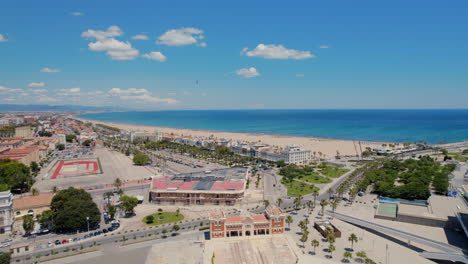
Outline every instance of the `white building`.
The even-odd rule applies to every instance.
[[[10,191],[3,191],[5,192],[0,192],[0,234],[6,233],[10,233],[12,231],[12,227],[14,220],[13,208],[12,195]]]
[[[131,132],[130,135],[130,141],[132,142],[136,140],[137,139],[142,139],[148,141],[158,141],[162,138],[160,133],[156,132]]]
[[[311,151],[309,150],[304,149],[304,148],[297,145],[290,145],[285,148],[284,154],[285,152],[285,160],[283,160],[287,163],[298,164],[306,164],[310,162],[311,158]]]

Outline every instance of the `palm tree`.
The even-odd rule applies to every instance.
[[[314,202],[312,200],[308,200],[306,204],[307,208],[308,206],[309,213],[309,215],[314,206]]]
[[[316,246],[317,248],[320,244],[318,240],[315,239],[311,241],[311,244],[314,249],[314,256],[316,253]]]
[[[343,257],[346,259],[346,263],[347,262],[351,261],[349,260],[352,259],[352,253],[348,251],[346,251],[343,253]]]
[[[330,204],[332,208],[333,214],[333,218],[334,216],[334,214],[336,209],[338,205],[338,203],[337,199],[333,199]]]
[[[358,240],[357,236],[353,233],[348,237],[348,241],[352,242],[351,243],[351,248],[353,251],[353,244],[358,242]]]
[[[118,195],[121,196],[125,193],[124,192],[122,189],[119,189],[117,192]]]
[[[32,188],[31,191],[31,192],[33,196],[37,196],[39,193],[39,192],[36,188]]]
[[[305,231],[302,235],[300,240],[303,244],[303,248],[305,248],[305,243],[307,242],[308,238],[308,233],[306,232]]]
[[[335,243],[336,239],[334,235],[330,233],[327,237],[327,242],[329,242],[331,244]]]
[[[323,198],[320,202],[320,206],[322,207],[322,215],[324,215],[324,210],[325,206],[329,205],[328,204],[328,202],[324,199]]]
[[[286,218],[285,222],[288,224],[288,230],[290,228],[290,224],[293,223],[293,219],[291,215],[288,215]]]
[[[296,210],[299,209],[300,206],[303,198],[302,196],[297,196],[299,197],[296,197],[294,201],[294,205]]]
[[[303,232],[306,228],[306,224],[302,219],[298,224],[298,226],[301,230]]]
[[[313,192],[314,202],[314,209],[316,205],[316,200],[319,194],[319,192],[316,188]]]
[[[264,200],[263,203],[265,207],[265,208],[269,206],[270,202],[268,200]]]
[[[113,185],[117,188],[120,188],[122,186],[122,182],[120,178],[116,178]]]
[[[114,193],[112,192],[105,192],[103,195],[104,198],[108,198],[108,199],[112,196],[114,196]]]
[[[336,247],[332,244],[330,244],[328,248],[328,250],[330,253],[331,259],[333,256],[332,255],[333,251],[337,250],[336,249]]]
[[[54,193],[57,193],[58,191],[58,187],[56,186],[55,185],[52,189],[53,194]]]
[[[278,198],[276,202],[278,207],[281,207],[281,205],[283,202],[284,201],[280,198]]]

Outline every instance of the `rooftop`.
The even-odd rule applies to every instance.
[[[29,195],[14,199],[13,204],[14,210],[20,210],[39,207],[50,206],[53,197],[56,194],[48,192],[46,193],[39,193],[38,195],[32,196],[34,195]]]

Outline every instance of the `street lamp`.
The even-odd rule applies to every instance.
[[[88,233],[89,231],[89,217],[86,217],[87,223]]]

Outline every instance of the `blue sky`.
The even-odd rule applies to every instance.
[[[261,1],[92,1],[43,1],[4,1],[0,6],[0,103],[107,105],[113,105],[149,109],[242,109],[265,108],[468,108],[468,2],[464,0],[442,1]]]

